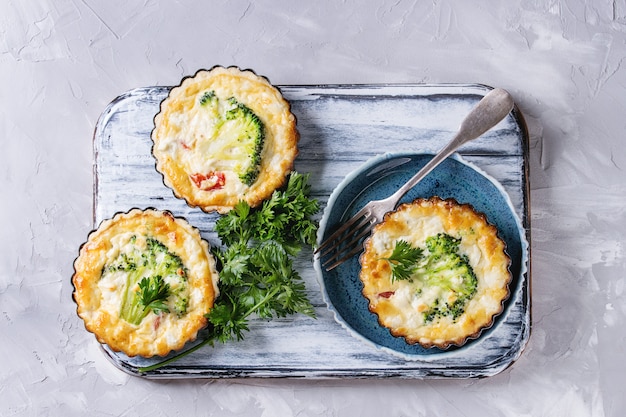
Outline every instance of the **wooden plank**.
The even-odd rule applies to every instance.
[[[529,275],[525,274],[508,303],[507,317],[495,332],[506,335],[508,348],[486,333],[478,342],[480,354],[467,355],[461,350],[437,358],[409,361],[379,350],[353,337],[335,320],[325,304],[309,250],[295,261],[317,312],[317,319],[296,316],[272,321],[254,320],[246,340],[212,348],[207,347],[166,367],[144,376],[154,378],[308,377],[313,378],[352,377],[438,378],[487,376],[495,374],[509,366],[521,353],[529,336],[530,302],[528,291]],[[460,123],[461,119],[486,91],[486,87],[479,85],[340,85],[336,86],[280,86],[292,106],[301,136],[296,170],[311,173],[312,192],[324,207],[333,189],[350,173],[374,156],[388,152],[407,151],[434,153],[449,139]],[[211,244],[219,244],[212,229],[217,216],[188,206],[164,186],[151,155],[150,131],[160,102],[167,94],[170,87],[149,87],[129,91],[110,104],[99,119],[94,136],[94,226],[120,211],[150,207],[169,210],[193,224]],[[519,216],[528,231],[527,149],[528,145],[525,127],[518,112],[503,121],[492,131],[461,149],[461,154],[499,181],[507,191]],[[127,357],[104,348],[104,352],[117,366],[132,374],[137,374],[137,368],[155,361]]]

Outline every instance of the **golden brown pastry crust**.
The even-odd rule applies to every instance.
[[[144,210],[133,209],[127,213],[119,213],[111,219],[102,222],[99,228],[90,234],[86,243],[82,245],[74,265],[75,271],[72,280],[75,289],[73,295],[76,302],[78,315],[83,319],[87,330],[95,334],[98,341],[108,345],[113,351],[121,351],[130,356],[151,357],[155,355],[164,356],[173,350],[181,349],[185,343],[195,339],[198,331],[208,323],[204,315],[210,310],[218,293],[218,274],[207,242],[201,238],[199,231],[180,218],[176,218],[169,212],[150,209]],[[120,303],[110,302],[124,289],[110,284],[103,288],[103,272],[120,254],[123,240],[132,234],[149,236],[166,245],[169,251],[180,257],[187,270],[187,280],[190,292],[187,313],[180,317],[175,314],[165,314],[157,315],[152,312],[136,326],[120,318]]]
[[[509,269],[510,259],[505,250],[505,243],[498,237],[497,230],[493,225],[488,224],[484,215],[476,212],[469,204],[462,205],[451,199],[443,200],[437,197],[418,199],[411,203],[401,205],[396,211],[387,214],[383,222],[377,225],[365,245],[365,250],[360,259],[361,267],[360,278],[364,285],[363,293],[369,302],[369,310],[377,314],[380,325],[388,328],[394,336],[403,337],[410,344],[418,343],[426,348],[436,346],[444,349],[452,345],[462,346],[468,339],[477,337],[482,330],[491,326],[495,317],[502,311],[504,300],[508,299],[511,276]],[[467,255],[478,281],[476,293],[467,304],[464,313],[455,320],[448,315],[426,322],[423,315],[424,308],[408,280],[391,280],[390,264],[381,258],[388,257],[399,239],[405,240],[415,247],[424,247],[426,238],[442,232],[457,238],[461,237],[460,252]]]
[[[157,161],[157,170],[163,174],[165,185],[171,188],[177,197],[185,199],[189,205],[208,211],[228,212],[239,200],[244,200],[254,207],[270,196],[273,191],[284,184],[286,176],[293,168],[293,163],[298,153],[297,147],[299,136],[296,126],[296,119],[290,110],[290,106],[276,87],[272,86],[266,78],[258,76],[250,70],[243,71],[235,67],[219,67],[199,71],[192,77],[185,78],[179,86],[172,89],[168,97],[161,103],[160,111],[155,117],[155,127],[151,136],[154,143],[153,153]],[[222,99],[232,97],[249,108],[261,119],[265,127],[265,139],[259,176],[254,183],[249,186],[240,183],[236,175],[227,175],[225,180],[227,184],[221,188],[205,191],[196,186],[190,176],[195,174],[182,162],[181,153],[191,151],[180,145],[180,119],[186,118],[202,93],[213,90]],[[186,120],[185,124],[190,125],[191,120]]]

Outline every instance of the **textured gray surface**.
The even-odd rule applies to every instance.
[[[0,2],[0,135],[3,147],[0,156],[0,243],[0,415],[127,416],[151,415],[290,416],[415,416],[438,415],[491,416],[621,416],[626,408],[624,345],[626,338],[626,154],[623,150],[626,97],[626,3],[606,0],[416,1],[210,1],[43,0]],[[329,381],[265,379],[151,381],[130,376],[111,365],[75,313],[71,295],[72,262],[93,224],[92,136],[98,117],[113,98],[136,87],[176,84],[184,76],[217,64],[252,68],[278,85],[421,83],[482,83],[509,89],[524,114],[529,127],[532,235],[532,334],[524,353],[512,366],[494,377],[466,380],[345,379]],[[340,172],[326,184],[329,190],[344,172]],[[359,166],[360,161],[348,161],[346,172]]]

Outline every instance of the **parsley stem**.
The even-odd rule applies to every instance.
[[[211,342],[213,338],[209,336],[204,340],[196,345],[170,358],[152,365],[147,366],[138,368],[138,372],[145,373],[153,371],[167,365],[180,359],[181,358],[198,350],[202,347]]]
[[[253,313],[260,307],[277,294],[281,288],[282,287],[277,287],[272,290],[272,291],[265,295],[265,297],[247,311],[243,316],[244,319]]]
[[[145,373],[153,371],[176,361],[181,358],[198,350],[213,341],[212,335],[209,335],[206,339],[194,346],[170,358],[152,365],[138,368],[138,372]],[[276,287],[271,291],[261,300],[247,311],[242,318],[246,318],[255,312],[260,307],[273,297],[280,291],[281,287]]]

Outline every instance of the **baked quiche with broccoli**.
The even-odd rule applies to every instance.
[[[78,314],[83,320],[87,329],[96,335],[99,342],[106,344],[115,351],[121,351],[130,356],[164,356],[172,351],[181,349],[185,343],[196,338],[199,330],[207,325],[206,315],[212,307],[218,294],[218,274],[207,242],[201,238],[199,231],[180,218],[176,218],[168,211],[134,209],[126,213],[119,213],[111,219],[102,222],[98,229],[90,234],[87,241],[81,248],[74,264],[75,271],[72,280],[75,289],[73,294]]]
[[[361,265],[360,279],[364,285],[363,292],[369,303],[369,309],[377,315],[380,324],[389,329],[394,336],[402,337],[410,344],[417,343],[425,347],[447,348],[453,345],[460,346],[469,339],[477,337],[482,330],[491,326],[495,317],[503,311],[503,302],[508,298],[511,275],[509,269],[510,261],[504,242],[499,238],[496,227],[488,223],[484,215],[477,212],[469,205],[434,197],[429,199],[421,199],[399,206],[397,210],[386,215],[383,222],[377,225],[365,244],[365,249],[360,259]]]
[[[254,207],[270,196],[273,191],[283,185],[287,174],[291,171],[298,152],[297,145],[299,137],[296,127],[296,119],[281,92],[266,79],[249,70],[219,66],[211,69],[199,71],[192,77],[185,78],[179,86],[173,88],[160,107],[151,136],[153,141],[153,154],[157,162],[157,170],[163,174],[164,183],[173,190],[175,195],[186,200],[189,205],[208,211],[229,212],[241,199]]]

